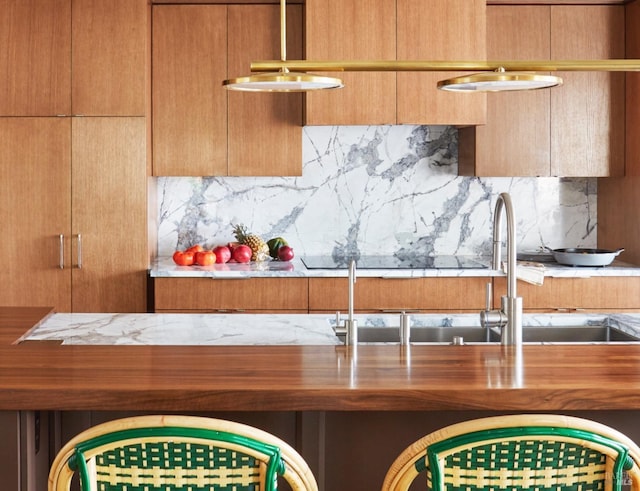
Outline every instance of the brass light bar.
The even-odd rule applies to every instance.
[[[339,72],[354,71],[368,72],[377,71],[411,71],[415,72],[424,71],[428,72],[447,71],[496,71],[504,68],[504,72],[517,71],[547,72],[562,71],[600,71],[619,72],[640,71],[640,59],[611,59],[609,60],[542,60],[516,61],[512,60],[468,61],[440,61],[428,60],[406,61],[385,60],[355,61],[332,61],[296,60],[279,61],[275,60],[263,60],[251,62],[250,70],[263,72],[278,71],[285,68],[298,71],[335,71]]]

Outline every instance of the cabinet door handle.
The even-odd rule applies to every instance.
[[[60,269],[64,269],[64,235],[60,233],[59,238],[59,267]]]
[[[78,260],[77,261],[77,265],[78,269],[82,269],[82,238],[80,233],[78,234],[77,235],[77,256]]]

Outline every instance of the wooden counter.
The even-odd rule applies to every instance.
[[[640,409],[640,345],[539,345],[523,346],[521,360],[514,356],[511,349],[497,345],[436,346],[414,345],[409,350],[395,345],[380,346],[360,345],[355,353],[352,348],[331,346],[217,346],[63,346],[46,342],[10,343],[45,315],[49,309],[0,309],[0,410],[40,409],[45,410],[260,411],[293,411],[314,410],[337,411],[452,410],[587,410]]]

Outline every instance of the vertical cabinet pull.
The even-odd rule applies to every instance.
[[[59,238],[59,267],[60,269],[64,269],[64,235],[60,233]]]
[[[82,238],[80,233],[78,234],[77,235],[77,256],[78,260],[77,261],[77,265],[78,269],[82,269]]]

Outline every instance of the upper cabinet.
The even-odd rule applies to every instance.
[[[385,0],[306,0],[305,31],[306,60],[396,60],[396,4]],[[396,120],[396,74],[392,72],[333,72],[324,74],[343,79],[344,88],[306,93],[306,104],[305,125],[329,125],[394,124]]]
[[[0,11],[0,71],[3,75],[0,85],[0,116],[40,116],[70,114],[71,108],[71,0],[5,0]]]
[[[152,96],[153,175],[181,176],[240,175],[247,176],[300,175],[302,170],[302,94],[238,93],[224,90],[222,83],[224,79],[249,75],[250,61],[258,59],[280,59],[280,12],[277,5],[168,5],[153,7],[152,56],[153,91]],[[287,6],[287,53],[300,58],[302,51],[302,6]]]
[[[565,86],[551,92],[551,175],[566,176],[624,176],[624,147],[625,75],[621,73],[560,72]],[[551,59],[616,59],[625,57],[625,15],[623,6],[553,6],[551,10]]]
[[[486,0],[401,0],[397,0],[397,60],[475,61],[486,59]],[[437,90],[437,81],[466,74],[462,72],[398,72],[397,77],[397,124],[469,125],[484,124],[486,120],[486,95],[481,93],[472,94],[468,93],[461,94]]]
[[[485,60],[485,0],[401,0],[391,2],[384,0],[307,0],[305,4],[306,12],[306,59],[313,60]],[[485,94],[454,94],[437,91],[436,82],[453,74],[447,73],[333,72],[326,74],[342,78],[346,86],[342,89],[314,92],[306,94],[306,125],[414,124],[479,124],[485,121]]]
[[[618,176],[624,174],[624,73],[558,72],[565,82],[562,86],[546,90],[488,94],[487,125],[459,129],[459,174],[464,175],[489,176]],[[487,59],[535,60],[540,59],[571,60],[624,58],[624,11],[622,6],[487,6]]]
[[[148,41],[148,8],[146,0],[72,0],[72,115],[144,116],[146,112]]]
[[[78,114],[85,115],[144,115],[146,104],[146,24],[147,8],[145,0],[114,0],[106,3],[95,0],[6,0],[0,12],[0,69],[4,75],[0,90],[0,116],[49,116]]]

